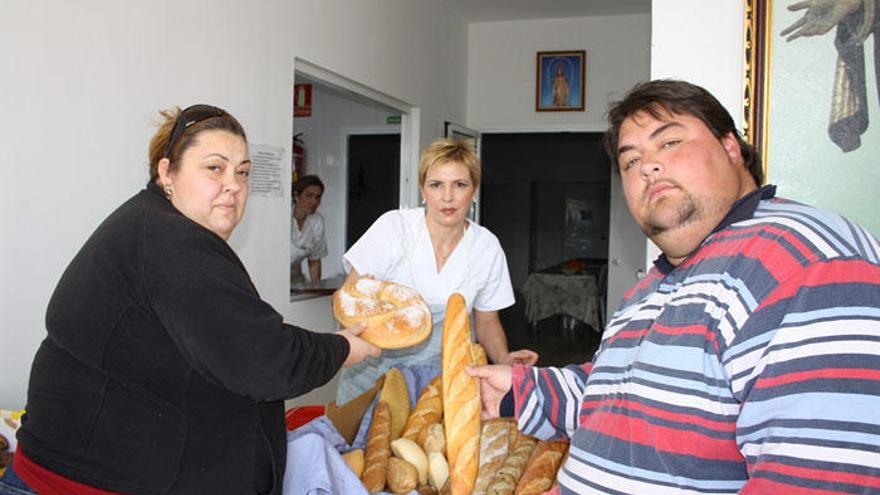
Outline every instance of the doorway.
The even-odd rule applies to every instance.
[[[347,182],[347,211],[346,250],[352,246],[380,215],[399,206],[400,134],[369,134],[367,135],[348,135]]]
[[[588,318],[586,308],[579,318],[572,318],[563,312],[535,319],[535,313],[526,314],[527,291],[536,284],[527,282],[540,276],[551,278],[558,274],[572,274],[566,282],[593,280],[588,287],[599,299],[589,301],[593,308],[604,303],[608,257],[611,166],[601,146],[602,133],[483,133],[482,138],[482,224],[496,235],[505,251],[517,301],[514,306],[501,311],[500,315],[512,349],[527,347],[539,352],[541,365],[569,364],[589,360],[598,345],[602,329],[601,318]]]

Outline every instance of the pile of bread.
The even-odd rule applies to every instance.
[[[9,442],[6,437],[0,434],[0,477],[4,473],[7,466],[11,463],[12,459],[12,454],[10,451],[10,446]]]
[[[442,373],[422,390],[412,411],[404,377],[398,369],[391,369],[386,375],[371,421],[365,450],[354,450],[342,455],[370,492],[409,493],[416,489],[420,495],[448,493],[452,495],[479,494],[539,494],[551,488],[569,445],[565,441],[541,441],[519,433],[513,420],[504,418],[482,421],[478,381],[464,371],[466,366],[486,364],[486,356],[480,344],[471,344],[469,323],[464,300],[458,293],[449,298],[443,334]]]

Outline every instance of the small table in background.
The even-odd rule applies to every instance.
[[[599,286],[599,268],[589,267],[577,270],[564,270],[565,265],[561,264],[528,275],[523,290],[526,306],[526,317],[536,334],[538,322],[548,317],[559,314],[566,315],[589,325],[598,332],[602,331],[601,311],[602,297]]]

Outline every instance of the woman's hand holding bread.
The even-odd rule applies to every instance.
[[[356,325],[336,332],[336,334],[343,336],[348,340],[350,350],[348,356],[342,366],[347,367],[358,363],[367,357],[378,357],[381,353],[380,349],[357,336],[362,333],[366,327],[365,323],[360,323]]]

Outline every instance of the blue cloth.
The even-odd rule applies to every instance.
[[[2,476],[0,476],[0,495],[35,495],[34,491],[30,490],[28,486],[19,478],[13,469],[12,463],[10,458],[10,462]]]
[[[359,479],[341,457],[339,450],[348,448],[346,441],[338,432],[326,416],[321,416],[295,430],[288,432],[288,453],[283,488],[283,495],[328,495],[340,493],[355,495],[367,495],[367,491]]]
[[[335,494],[358,495],[369,495],[363,484],[342,458],[339,452],[351,449],[326,416],[321,416],[295,430],[288,432],[288,455],[283,487],[283,495],[331,495]],[[31,495],[31,492],[10,492],[10,495]],[[415,490],[406,495],[418,495]],[[377,492],[384,495],[388,492]],[[6,495],[3,491],[0,495]]]

